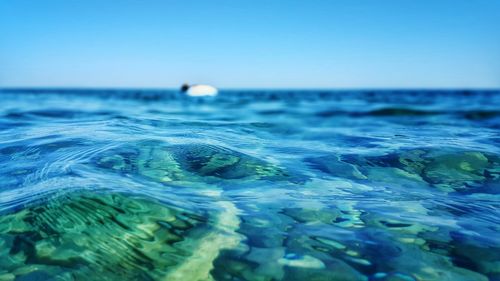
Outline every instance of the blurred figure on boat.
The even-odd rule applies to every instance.
[[[218,89],[212,86],[208,85],[200,84],[190,85],[186,83],[184,83],[181,87],[181,92],[185,93],[189,96],[197,97],[204,96],[216,96],[218,93]]]

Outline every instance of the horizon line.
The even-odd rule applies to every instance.
[[[292,87],[288,88],[284,87],[220,87],[218,91],[262,91],[266,90],[279,91],[348,91],[500,91],[500,87]],[[58,91],[69,91],[73,90],[82,91],[165,91],[174,91],[179,89],[181,87],[100,87],[78,86],[0,86],[0,91],[18,91],[23,90],[34,91],[49,91],[53,90]]]

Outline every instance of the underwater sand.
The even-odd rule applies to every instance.
[[[215,98],[190,98],[173,91],[26,90],[1,90],[0,117],[0,281],[69,280],[201,280],[266,281],[281,280],[452,281],[500,280],[500,92],[487,91],[223,91]]]

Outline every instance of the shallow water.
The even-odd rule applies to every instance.
[[[0,280],[341,280],[500,280],[500,91],[223,91],[215,98],[188,98],[174,91],[50,90],[2,90],[0,108]]]

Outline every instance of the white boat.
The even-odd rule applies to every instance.
[[[199,84],[193,85],[184,84],[181,88],[181,91],[185,93],[189,96],[197,97],[206,96],[216,96],[218,93],[218,89],[210,85]]]

